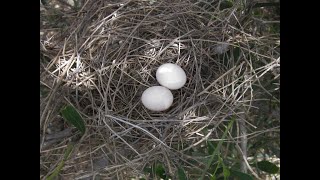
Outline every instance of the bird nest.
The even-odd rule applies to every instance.
[[[64,14],[66,26],[63,31],[53,34],[47,33],[47,41],[42,41],[41,51],[48,59],[46,65],[42,67],[41,80],[49,88],[50,96],[42,99],[40,128],[44,139],[47,134],[48,126],[58,122],[62,123],[60,130],[73,128],[69,125],[64,123],[58,115],[58,111],[62,104],[71,104],[81,113],[86,125],[87,132],[80,140],[70,158],[66,163],[61,173],[63,177],[72,179],[99,176],[103,179],[124,179],[143,175],[143,169],[157,162],[164,164],[167,174],[174,178],[179,164],[188,169],[203,169],[205,164],[189,154],[209,141],[215,142],[220,140],[228,122],[234,117],[237,121],[246,121],[246,129],[255,128],[244,116],[254,100],[253,85],[267,74],[273,75],[275,68],[280,62],[278,56],[270,46],[270,39],[258,38],[247,33],[239,26],[241,14],[237,9],[241,7],[235,3],[232,8],[220,9],[220,2],[210,4],[187,1],[124,1],[120,3],[108,3],[102,0],[84,2],[82,7],[77,11]],[[155,72],[160,65],[168,62],[177,64],[185,70],[188,82],[180,90],[172,90],[174,98],[173,104],[168,110],[161,112],[153,112],[146,109],[142,104],[140,99],[143,91],[147,88],[158,84],[155,78]],[[50,146],[41,149],[43,174],[50,173],[65,151],[67,140],[76,135],[70,135]],[[236,127],[229,133],[235,138],[229,143],[238,143]],[[190,164],[189,159],[195,162]]]

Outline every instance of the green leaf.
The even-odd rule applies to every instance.
[[[257,165],[258,168],[263,171],[271,174],[275,174],[279,172],[279,167],[272,163],[268,161],[263,160],[263,161],[258,162]]]
[[[227,178],[230,176],[230,172],[228,168],[223,167],[223,174],[225,179],[229,179]]]
[[[215,147],[212,142],[208,141],[207,140],[208,146],[208,152],[209,154],[213,154]]]
[[[64,158],[60,161],[58,165],[54,170],[52,174],[48,177],[47,178],[46,180],[54,180],[59,174],[65,163],[65,162],[69,157],[74,147],[74,144],[73,143],[69,143],[67,147],[67,149],[64,154]]]
[[[187,177],[184,170],[182,169],[184,168],[178,167],[178,179],[181,180],[187,180]]]
[[[210,178],[210,180],[217,180],[216,176],[212,175]]]
[[[74,147],[74,143],[70,142],[67,147],[67,149],[64,155],[64,159],[65,161],[69,158]]]
[[[254,178],[250,175],[236,170],[232,170],[231,168],[230,172],[230,176],[235,178],[236,177],[240,180],[254,180]]]
[[[220,165],[221,163],[220,158],[219,156],[219,160],[218,160],[216,165],[211,168],[210,170],[214,172],[210,175],[213,177],[213,175],[215,179],[216,177],[216,175],[221,173],[222,172],[221,169]]]
[[[143,170],[143,172],[148,173],[152,173],[152,169],[147,167],[146,166]]]
[[[55,169],[53,173],[48,177],[47,176],[47,180],[53,180],[57,177],[64,165],[65,161],[63,160],[62,160]]]
[[[213,175],[220,174],[221,172],[222,171],[224,179],[225,180],[227,180],[230,175],[230,171],[229,170],[225,165],[222,158],[220,156],[218,162],[219,162],[218,166],[219,165],[221,164],[222,166],[222,168],[220,168],[216,169],[216,170]],[[220,169],[220,173],[219,171]]]
[[[219,154],[219,152],[223,142],[223,140],[220,140],[218,144],[209,160],[209,161],[206,166],[206,167],[201,176],[200,179],[203,180],[204,177],[206,173],[211,165],[213,160],[214,160],[215,156],[215,155]],[[224,133],[223,134],[221,139],[225,139],[225,137],[226,137],[229,130],[232,126],[234,121],[235,121],[235,118],[233,118],[229,123]]]
[[[227,168],[223,162],[224,161],[220,158],[221,163],[223,168],[223,172],[224,180],[227,180],[229,178],[230,174],[231,174],[229,169]]]
[[[164,167],[163,168],[162,164],[157,164],[155,168],[155,174],[161,178],[166,179],[167,178],[166,175]]]
[[[70,105],[69,105],[62,108],[61,113],[64,119],[68,122],[75,126],[82,134],[84,134],[86,129],[85,126],[84,122],[80,115],[74,107]]]

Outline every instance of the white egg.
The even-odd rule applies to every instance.
[[[154,111],[163,111],[167,109],[172,105],[173,101],[173,96],[170,90],[165,87],[161,86],[152,86],[154,87],[150,87],[145,90],[142,95],[141,100],[144,106],[148,109]]]
[[[156,76],[157,81],[163,86],[168,88],[169,89],[175,90],[180,88],[183,87],[186,82],[186,74],[183,69],[179,66],[175,64],[169,63],[167,63],[162,65],[157,69]]]

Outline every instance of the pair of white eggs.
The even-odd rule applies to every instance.
[[[172,105],[173,101],[173,96],[170,90],[174,90],[179,89],[185,85],[187,79],[186,74],[183,69],[179,66],[175,64],[169,63],[167,63],[162,65],[157,69],[156,74],[156,78],[159,83],[162,86],[153,86],[148,88],[144,91],[142,95],[141,100],[144,106],[148,109],[154,111],[163,111],[167,109]]]

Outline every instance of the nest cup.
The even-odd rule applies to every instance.
[[[91,163],[80,163],[103,157],[108,161],[102,169],[94,171],[102,177],[111,177],[138,176],[146,166],[159,161],[165,163],[169,173],[175,174],[177,163],[186,158],[184,149],[192,146],[203,138],[198,132],[209,127],[218,129],[218,125],[224,125],[227,118],[232,114],[239,112],[239,106],[244,104],[241,98],[248,93],[246,79],[250,74],[250,63],[234,53],[238,51],[244,54],[248,53],[248,44],[238,42],[235,36],[243,34],[232,27],[236,25],[236,21],[231,18],[232,8],[222,11],[217,8],[219,4],[203,5],[190,1],[156,1],[152,4],[148,1],[125,1],[121,3],[108,4],[103,1],[88,1],[84,6],[81,13],[69,20],[70,24],[65,32],[62,32],[61,37],[68,37],[54,48],[46,50],[52,60],[48,67],[49,73],[45,76],[53,78],[62,78],[62,86],[59,90],[69,102],[73,104],[81,113],[85,120],[87,127],[87,133],[83,138],[78,150],[82,157],[72,160],[76,168],[82,169],[81,173],[74,173],[74,177],[84,177],[92,174]],[[168,110],[161,112],[153,112],[146,109],[141,102],[140,98],[144,90],[149,87],[158,85],[155,74],[158,67],[165,63],[175,63],[183,68],[187,76],[187,82],[182,88],[172,91],[174,99],[172,105]],[[208,137],[212,138],[220,138],[222,132],[218,130]],[[66,167],[65,171],[73,172],[74,168]]]

